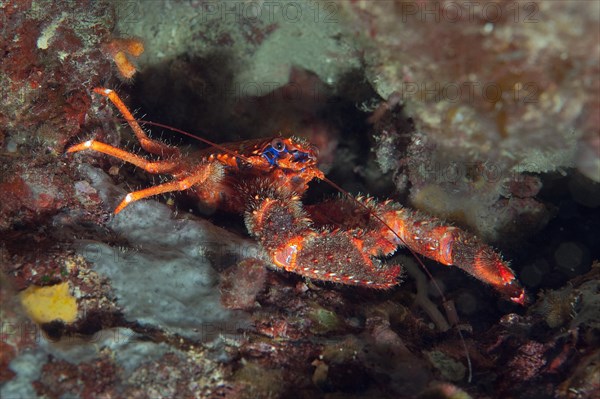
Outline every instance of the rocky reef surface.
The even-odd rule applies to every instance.
[[[0,0],[0,93],[0,398],[295,397],[590,398],[600,396],[600,264],[600,42],[599,2],[479,1],[76,1]],[[175,126],[219,143],[292,133],[307,138],[320,148],[320,167],[345,190],[392,199],[471,231],[505,254],[530,295],[531,302],[522,307],[501,300],[495,293],[460,271],[423,261],[433,276],[427,277],[411,254],[402,250],[390,260],[406,268],[403,284],[387,291],[320,283],[269,268],[262,250],[246,233],[239,215],[209,214],[182,193],[138,201],[116,216],[112,211],[126,193],[164,181],[112,158],[94,153],[64,155],[69,146],[91,138],[142,154],[119,114],[91,89],[100,86],[116,89],[138,117]],[[153,128],[153,136],[190,151],[203,144],[172,132]],[[314,182],[304,201],[314,203],[336,193],[327,184]]]

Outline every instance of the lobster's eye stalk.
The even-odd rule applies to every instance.
[[[262,156],[268,161],[271,166],[296,169],[301,170],[310,164],[311,167],[315,164],[319,153],[318,148],[313,145],[308,146],[302,142],[300,144],[289,139],[274,138],[262,149]]]
[[[264,149],[262,153],[263,157],[265,157],[268,161],[271,166],[277,166],[279,159],[285,156],[288,151],[285,144],[283,140],[279,138],[274,138]]]

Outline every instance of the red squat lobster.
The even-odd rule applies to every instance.
[[[401,266],[384,264],[378,258],[391,255],[401,245],[445,265],[455,265],[476,278],[492,286],[503,295],[516,303],[524,304],[526,300],[525,292],[510,268],[497,252],[471,234],[425,214],[410,210],[390,201],[378,202],[371,198],[357,197],[332,199],[320,204],[304,207],[300,200],[314,178],[330,182],[317,167],[318,149],[304,140],[295,137],[252,140],[220,145],[209,143],[213,146],[196,157],[183,156],[177,148],[152,139],[147,136],[114,90],[95,87],[94,92],[108,98],[125,117],[144,150],[162,156],[163,160],[153,161],[92,139],[68,148],[67,153],[91,150],[107,154],[133,164],[152,174],[171,174],[174,179],[166,183],[129,193],[114,211],[116,215],[132,202],[158,194],[189,189],[198,200],[209,206],[243,214],[249,233],[259,241],[276,267],[313,279],[383,289],[397,285]]]

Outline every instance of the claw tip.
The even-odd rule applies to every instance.
[[[517,296],[513,297],[510,298],[512,302],[516,303],[520,305],[525,306],[528,300],[526,293],[524,289],[521,289],[521,293]]]

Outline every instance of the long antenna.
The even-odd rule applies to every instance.
[[[149,125],[159,127],[176,132],[188,137],[195,139],[211,146],[226,153],[242,160],[245,162],[250,163],[248,158],[226,147],[199,136],[193,134],[177,128],[164,124],[156,122],[149,121],[141,119],[133,119],[142,125],[148,124]],[[117,118],[128,122],[132,119],[121,118]]]

